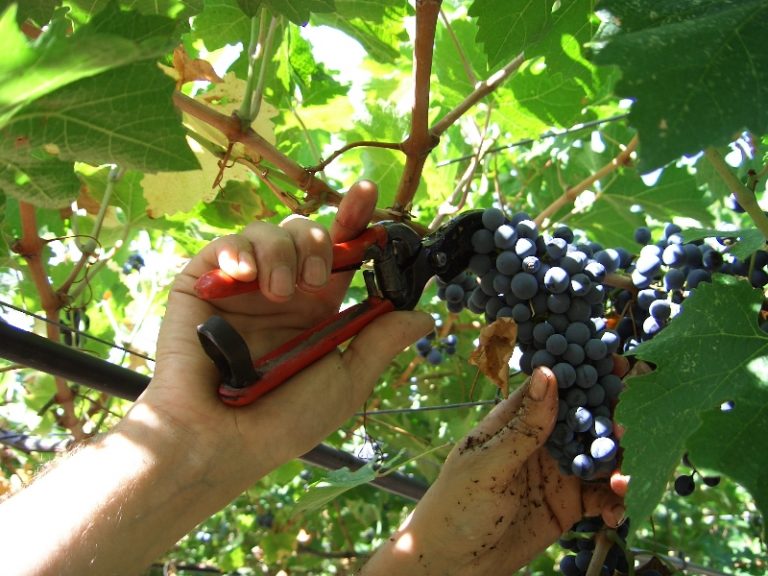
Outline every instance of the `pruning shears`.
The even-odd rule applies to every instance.
[[[317,325],[306,330],[269,353],[254,361],[242,336],[223,318],[214,315],[198,327],[198,336],[205,352],[213,361],[221,376],[218,394],[224,403],[235,406],[248,405],[357,334],[377,317],[390,311],[414,309],[426,285],[434,275],[448,282],[466,269],[473,250],[469,240],[474,232],[482,227],[481,210],[464,212],[436,231],[423,238],[409,226],[400,222],[381,222],[369,227],[353,240],[333,245],[333,273],[358,269],[366,262],[373,262],[372,270],[364,270],[364,277],[368,295],[365,300],[334,315]],[[217,269],[200,277],[194,288],[200,298],[210,300],[238,295],[258,290],[258,281],[239,282]]]

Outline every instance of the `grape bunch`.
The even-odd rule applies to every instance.
[[[560,539],[560,546],[572,553],[567,554],[561,559],[559,567],[564,576],[584,576],[592,559],[596,544],[595,537],[598,531],[607,529],[600,517],[585,517],[574,525],[566,536]],[[603,562],[601,574],[612,574],[616,571],[623,573],[628,572],[628,564],[626,556],[622,548],[619,544],[614,543],[609,549]],[[616,536],[625,541],[629,530],[629,521],[625,521],[615,532]]]
[[[613,353],[618,351],[620,342],[617,334],[606,328],[605,313],[605,266],[592,256],[599,246],[574,243],[574,233],[563,225],[549,235],[542,234],[527,214],[520,212],[509,220],[499,209],[489,208],[482,213],[483,226],[470,237],[474,253],[470,261],[468,270],[450,281],[439,283],[439,295],[446,300],[449,310],[456,313],[464,308],[483,315],[488,323],[504,317],[512,318],[517,323],[520,369],[528,375],[538,366],[550,367],[557,378],[560,394],[557,424],[547,443],[548,450],[558,462],[563,472],[588,479],[616,467],[618,446],[611,417],[611,407],[622,387],[621,379],[613,374]]]
[[[455,354],[458,340],[456,334],[450,334],[441,338],[433,331],[433,332],[417,341],[415,345],[418,354],[428,362],[433,365],[438,365],[442,363],[446,355],[451,355]]]
[[[760,249],[744,261],[727,254],[728,239],[719,238],[714,243],[701,240],[684,242],[681,228],[671,222],[665,226],[662,238],[653,243],[651,232],[646,226],[635,229],[634,238],[642,247],[637,257],[628,260],[617,250],[604,250],[605,257],[598,258],[609,272],[622,271],[630,278],[637,292],[625,289],[615,291],[611,296],[612,307],[616,317],[620,318],[616,330],[621,339],[621,350],[626,351],[634,349],[639,343],[651,339],[679,313],[685,299],[703,282],[710,282],[714,273],[747,277],[753,286],[763,288],[768,282],[768,253]]]

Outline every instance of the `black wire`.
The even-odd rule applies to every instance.
[[[512,148],[537,142],[546,138],[566,135],[575,132],[591,127],[605,123],[613,122],[627,118],[630,115],[627,113],[577,124],[568,129],[549,131],[541,134],[535,138],[527,138],[508,144],[490,148],[486,152],[486,154],[498,153]],[[475,157],[475,153],[464,156],[436,163],[436,167],[443,167],[458,162],[468,160]]]
[[[85,337],[92,340],[106,345],[110,347],[144,359],[152,362],[156,361],[152,357],[143,353],[135,351],[77,329],[76,328],[31,312],[4,301],[0,300],[0,306],[9,308],[26,315],[50,324],[57,326],[61,329],[76,335]]]
[[[489,405],[497,404],[497,400],[485,400],[470,402],[457,403],[441,405],[428,406],[416,408],[407,408],[383,409],[371,411],[364,411],[356,413],[355,416],[361,417],[374,415],[387,414],[407,413],[451,409]]]

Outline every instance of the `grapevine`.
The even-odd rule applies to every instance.
[[[551,233],[541,232],[528,214],[521,212],[508,219],[499,208],[488,208],[482,213],[483,227],[467,239],[475,250],[467,271],[446,282],[438,279],[438,296],[445,301],[448,311],[457,314],[465,308],[484,317],[487,324],[507,317],[517,322],[518,368],[527,375],[540,365],[551,369],[557,378],[560,398],[557,420],[546,447],[565,475],[573,474],[587,481],[606,477],[620,466],[620,452],[613,412],[624,385],[620,377],[614,373],[613,354],[630,353],[643,342],[652,339],[678,315],[686,299],[703,282],[710,282],[714,273],[744,276],[755,288],[764,288],[768,281],[768,253],[759,250],[743,260],[729,255],[722,239],[709,243],[702,241],[684,242],[681,226],[666,224],[663,237],[654,244],[649,227],[636,228],[634,238],[641,247],[637,255],[586,241],[577,242],[575,233],[567,226],[556,226]],[[577,554],[565,556],[559,566],[564,576],[584,576],[591,559],[591,549],[582,541],[563,544]],[[696,470],[685,460],[693,472],[676,477],[674,491],[684,497],[694,492]],[[617,565],[618,548],[612,548],[605,566],[607,573],[627,571],[626,559]],[[630,279],[634,289],[614,288],[605,282],[609,275],[619,273]],[[595,533],[594,519],[586,519],[573,530]],[[719,484],[718,476],[705,476],[701,480],[710,487]],[[626,538],[627,528],[621,527],[621,536]],[[615,331],[608,328],[610,321],[617,327]]]

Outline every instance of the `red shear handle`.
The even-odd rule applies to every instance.
[[[224,403],[234,406],[243,406],[251,403],[300,371],[329,353],[342,343],[353,337],[378,316],[393,310],[394,306],[391,301],[374,296],[337,314],[320,324],[300,334],[253,363],[258,378],[250,385],[243,388],[237,388],[222,384],[219,388],[219,395]]]
[[[350,241],[333,245],[333,261],[332,272],[336,272],[351,269],[358,266],[365,260],[368,249],[375,245],[384,248],[388,240],[388,234],[385,227],[381,225],[376,225],[366,229],[361,235]],[[259,283],[257,279],[251,282],[241,282],[228,275],[220,269],[214,269],[198,278],[195,284],[195,291],[201,299],[208,300],[239,295],[259,290]]]

